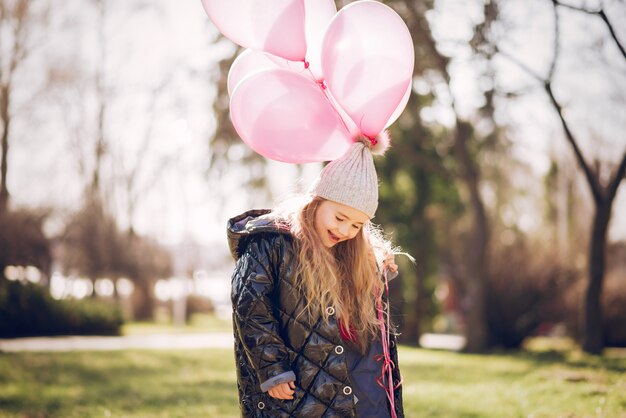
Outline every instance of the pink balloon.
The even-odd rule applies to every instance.
[[[334,0],[304,0],[305,10],[305,29],[307,45],[306,59],[309,63],[309,67],[316,81],[321,81],[324,79],[321,66],[321,51],[323,38],[329,23],[337,11]]]
[[[264,51],[294,61],[301,61],[305,59],[306,50],[304,0],[202,0],[203,7],[210,18],[224,36],[239,45],[244,47]]]
[[[413,74],[414,56],[413,43],[407,27],[398,14],[382,3],[366,0],[350,4],[339,11],[332,20],[327,29],[322,46],[322,68],[326,83],[333,95],[359,128],[362,134],[372,138],[382,131],[405,95]]]
[[[246,49],[237,57],[231,66],[228,74],[227,85],[229,97],[233,91],[239,82],[240,82],[246,77],[258,71],[275,68],[293,68],[295,71],[298,64],[300,68],[299,71],[305,71],[302,63],[293,62],[267,54],[263,52],[254,50]]]
[[[278,68],[260,71],[249,76],[240,82],[233,92],[230,104],[231,120],[242,140],[258,153],[268,158],[283,162],[294,163],[316,162],[336,159],[345,153],[352,143],[351,137],[340,118],[318,85],[306,77],[290,70]]]
[[[391,116],[385,126],[385,128],[389,127],[392,124],[397,120],[406,107],[408,103],[412,89],[412,82],[410,82],[408,87],[400,103]]]

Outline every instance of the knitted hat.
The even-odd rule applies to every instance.
[[[389,139],[385,132],[372,141],[366,138],[361,139],[354,143],[344,155],[325,166],[312,186],[310,192],[317,196],[355,208],[373,218],[378,205],[378,180],[372,155],[383,155],[389,144]]]

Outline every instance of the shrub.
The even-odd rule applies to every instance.
[[[626,277],[622,270],[621,278],[618,271],[614,269],[606,278],[602,299],[605,330],[605,346],[626,347],[626,289],[624,285],[624,280]]]
[[[565,290],[575,281],[575,274],[558,263],[557,258],[528,247],[520,242],[511,246],[494,249],[491,258],[486,296],[487,323],[492,345],[510,348],[518,348],[526,337],[543,332],[552,325],[565,320],[564,297]]]
[[[187,297],[186,306],[186,321],[188,322],[193,314],[200,313],[213,313],[215,310],[215,308],[212,301],[208,298],[196,295],[191,295]]]
[[[603,311],[605,346],[620,347],[626,347],[626,288],[624,285],[624,274],[616,269],[612,269],[607,272],[605,277],[601,300]],[[575,338],[580,340],[582,335],[582,322],[583,314],[584,294],[587,282],[587,278],[583,276],[578,281],[568,292],[566,300],[567,319],[566,323],[568,328],[568,332]]]
[[[7,282],[0,286],[0,337],[8,338],[32,336],[73,335],[119,335],[123,321],[121,312],[117,307],[105,302],[91,299],[87,300],[55,300],[49,294],[46,288],[31,283]]]
[[[31,265],[36,267],[47,276],[49,273],[52,262],[50,242],[43,232],[43,224],[48,213],[44,211],[21,209],[0,214],[0,282],[3,281],[5,267],[9,265]]]

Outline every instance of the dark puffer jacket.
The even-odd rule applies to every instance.
[[[232,277],[233,320],[238,387],[242,417],[285,417],[307,418],[356,417],[351,378],[348,371],[342,340],[333,307],[322,307],[332,314],[328,323],[319,318],[312,318],[305,313],[298,316],[304,307],[304,299],[294,285],[296,256],[294,252],[293,238],[288,231],[278,227],[265,210],[252,210],[230,220],[227,232],[231,254],[238,261]],[[261,390],[260,385],[270,379],[290,371],[296,372],[294,400],[277,400]],[[394,393],[397,417],[403,417],[401,391],[399,386]],[[390,345],[391,359],[397,365],[397,351],[393,336]],[[401,380],[397,366],[393,371],[394,386]]]

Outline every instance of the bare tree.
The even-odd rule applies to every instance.
[[[9,265],[15,265],[36,266],[44,275],[42,283],[49,284],[50,271],[52,266],[51,243],[42,231],[42,225],[48,214],[44,211],[21,210],[0,213],[0,285],[4,279],[5,268]]]
[[[106,10],[106,0],[94,0],[98,11],[98,22],[97,26],[98,34],[99,55],[98,59],[99,63],[96,75],[96,90],[98,103],[96,124],[97,128],[96,133],[96,140],[94,150],[94,165],[91,178],[91,183],[87,191],[87,199],[92,199],[98,201],[101,199],[101,181],[102,161],[108,151],[108,146],[105,131],[105,119],[107,111],[108,103],[105,81],[104,67],[106,62],[107,40],[105,32]]]
[[[139,201],[149,193],[159,181],[163,172],[175,161],[177,156],[173,153],[165,156],[159,159],[159,163],[155,165],[150,173],[144,176],[147,180],[140,182],[140,176],[148,170],[147,165],[148,160],[155,157],[151,152],[154,146],[154,128],[159,113],[157,109],[157,103],[170,84],[174,73],[170,71],[165,76],[161,82],[149,92],[148,104],[145,113],[147,117],[144,133],[136,153],[135,161],[127,164],[122,174],[122,180],[126,195],[126,213],[129,225],[128,230],[129,236],[134,236],[136,232],[134,226],[134,219]],[[124,162],[124,155],[120,155],[118,159]]]
[[[9,195],[7,180],[8,170],[12,113],[12,96],[15,86],[15,75],[20,66],[27,58],[32,49],[29,43],[29,35],[38,19],[31,13],[31,0],[0,0],[0,119],[1,123],[0,138],[1,151],[0,160],[0,213],[6,212],[8,207]],[[8,41],[7,45],[3,44]]]
[[[559,8],[568,8],[592,16],[597,16],[604,22],[610,38],[624,59],[626,54],[604,9],[590,10],[565,4],[556,0],[552,0],[554,16],[554,27],[555,35],[552,56],[546,76],[539,74],[517,58],[514,54],[499,47],[496,40],[492,40],[492,46],[497,54],[506,58],[517,65],[536,80],[543,88],[552,106],[558,117],[567,141],[575,156],[578,165],[590,189],[595,208],[592,225],[588,257],[588,280],[585,293],[583,327],[583,349],[589,353],[600,354],[604,347],[604,332],[601,299],[606,263],[606,252],[608,227],[612,212],[613,203],[619,187],[626,174],[626,150],[618,150],[619,161],[612,169],[608,181],[602,182],[599,167],[594,167],[585,156],[580,145],[580,139],[565,116],[563,106],[554,93],[555,71],[560,55],[560,48],[563,40],[560,36],[560,25]]]
[[[4,278],[5,265],[12,264],[35,265],[46,275],[45,283],[50,274],[51,260],[50,244],[42,229],[43,224],[50,211],[33,211],[25,209],[9,210],[10,194],[8,188],[9,162],[9,151],[15,140],[12,134],[12,123],[19,112],[18,105],[14,101],[15,93],[25,93],[24,84],[18,80],[18,73],[24,66],[25,61],[31,56],[34,49],[42,45],[42,40],[39,35],[47,22],[46,5],[41,3],[33,5],[29,0],[0,0],[0,209],[1,236],[0,251],[0,283]]]
[[[242,47],[234,47],[231,53],[224,56],[219,62],[217,68],[211,75],[211,81],[216,85],[216,95],[213,105],[213,112],[216,122],[215,131],[209,139],[211,154],[210,163],[207,175],[210,182],[215,182],[215,190],[220,192],[216,196],[220,204],[225,204],[232,191],[223,189],[220,185],[224,177],[230,173],[248,173],[237,177],[242,179],[240,187],[248,191],[249,203],[255,205],[254,200],[258,200],[258,193],[264,193],[268,198],[270,193],[267,182],[266,171],[267,160],[243,144],[230,119],[229,99],[227,84],[229,70],[237,55],[242,51]],[[239,147],[243,150],[241,158],[234,160],[230,157],[230,152],[233,147]],[[215,44],[231,42],[219,34],[214,41]]]

